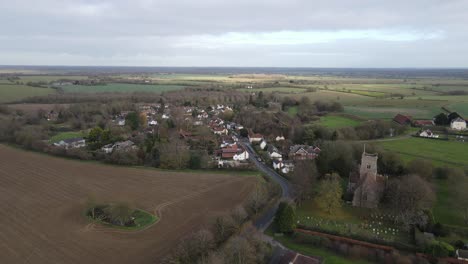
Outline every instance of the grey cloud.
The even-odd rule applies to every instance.
[[[165,0],[161,1],[141,0],[126,1],[122,0],[41,0],[18,0],[14,1],[0,0],[0,7],[2,11],[0,33],[0,64],[138,65],[199,66],[296,66],[343,67],[468,67],[468,37],[466,33],[468,22],[468,1],[417,0],[407,1],[360,0],[352,1],[332,0],[322,1],[300,0],[243,0],[231,1],[209,0]],[[367,39],[346,39],[329,41],[324,43],[267,45],[225,45],[222,40],[224,35],[231,32],[252,34],[285,31],[321,31],[334,32],[343,30],[373,30],[411,32],[425,34],[441,33],[441,38],[399,42]],[[221,36],[217,47],[200,45],[202,36]]]

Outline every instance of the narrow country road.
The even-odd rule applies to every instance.
[[[250,161],[261,171],[266,174],[269,178],[275,182],[280,185],[282,192],[281,199],[291,199],[292,197],[291,188],[289,183],[286,179],[262,162],[258,160],[258,156],[248,140],[243,139],[239,141],[242,146],[248,151]],[[277,204],[264,213],[254,224],[257,229],[263,232],[272,222],[278,207],[278,202]]]

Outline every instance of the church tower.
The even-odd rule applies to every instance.
[[[362,155],[360,169],[360,178],[364,177],[366,175],[371,175],[375,179],[377,175],[377,165],[378,155],[376,154],[372,154],[366,153],[365,147],[364,145],[364,150]]]

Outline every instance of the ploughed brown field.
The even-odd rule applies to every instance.
[[[214,216],[232,208],[244,201],[252,189],[256,179],[253,177],[216,174],[169,172],[144,169],[118,167],[86,162],[72,161],[16,149],[0,144],[0,263],[157,263],[187,234],[211,222]],[[91,194],[99,201],[127,201],[139,208],[159,214],[160,221],[147,229],[138,231],[124,231],[90,223],[83,215],[86,201]]]

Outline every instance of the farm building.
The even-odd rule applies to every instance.
[[[413,117],[400,114],[397,114],[393,119],[393,121],[401,125],[410,125],[412,120],[412,118]]]
[[[60,147],[64,147],[65,149],[78,148],[84,147],[86,146],[86,142],[84,138],[71,138],[69,139],[63,139],[56,143],[54,143],[54,146]]]
[[[419,134],[420,137],[433,138],[439,138],[439,135],[434,134],[431,130],[427,129],[426,130],[420,131]]]
[[[458,117],[458,118],[455,119],[451,121],[450,125],[451,129],[458,130],[466,130],[466,121],[463,119]]]
[[[430,126],[434,126],[434,124],[433,120],[415,120],[413,123],[414,126],[419,127]]]

